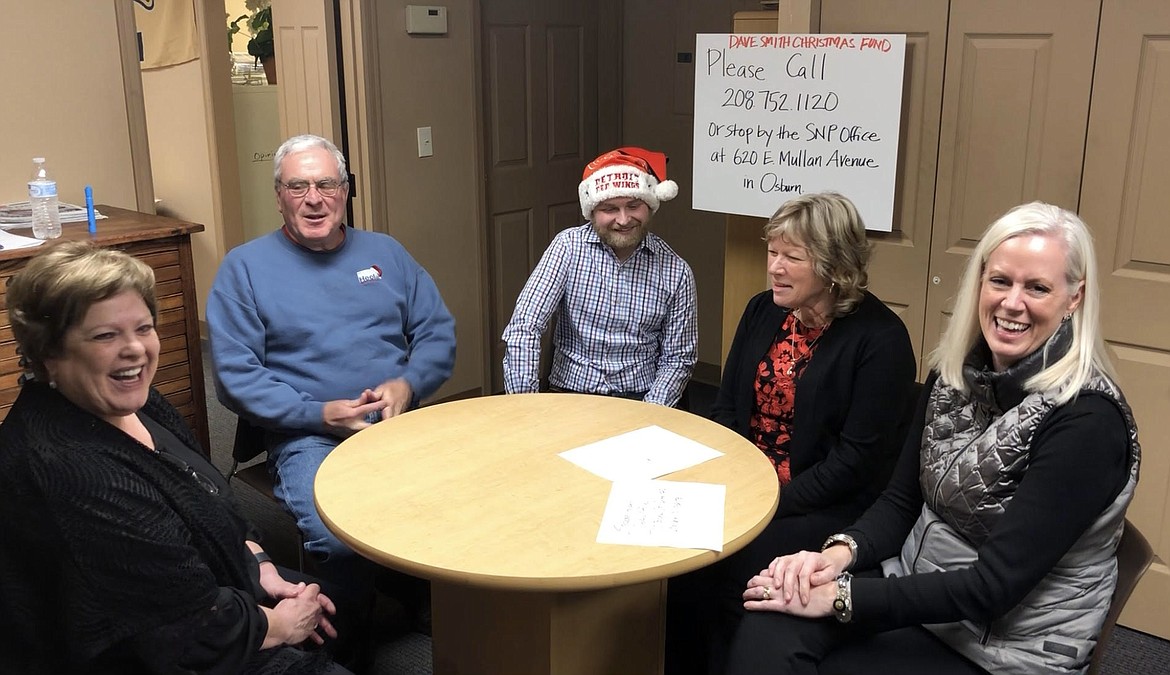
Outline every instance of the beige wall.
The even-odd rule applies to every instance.
[[[677,199],[662,205],[652,227],[690,264],[695,275],[699,309],[699,363],[695,375],[697,379],[715,380],[725,347],[722,343],[724,236],[726,215],[692,210],[692,169],[694,64],[677,63],[677,53],[695,51],[695,33],[731,33],[731,18],[735,11],[758,9],[758,3],[747,0],[643,0],[625,3],[624,44],[624,105],[622,142],[666,152],[670,158],[667,174],[680,185]],[[732,309],[738,317],[742,307]]]
[[[431,273],[457,322],[458,352],[454,374],[436,396],[446,396],[485,386],[483,331],[484,327],[483,297],[477,280],[482,279],[479,223],[483,217],[480,180],[482,161],[479,149],[475,67],[478,39],[473,0],[447,1],[449,33],[442,36],[409,36],[405,30],[405,0],[378,1],[376,19],[378,99],[370,96],[378,110],[386,178],[384,199],[390,222],[372,228],[390,232]],[[416,127],[432,127],[434,157],[417,158]]]
[[[238,168],[236,162],[226,31],[220,28],[224,12],[222,0],[196,0],[195,5],[200,57],[175,66],[142,71],[141,75],[155,196],[161,201],[158,212],[205,225],[204,232],[193,235],[192,243],[199,316],[203,320],[207,295],[220,261],[232,242],[238,242],[241,235]],[[213,82],[218,91],[214,109],[206,91],[205,82]],[[217,158],[221,148],[226,154],[223,163]],[[213,30],[203,31],[202,26],[212,26]]]
[[[0,107],[0,139],[4,143],[0,158],[0,202],[26,200],[33,156],[45,156],[50,173],[57,179],[60,199],[83,205],[85,184],[93,185],[96,202],[132,209],[137,205],[130,144],[129,115],[123,89],[121,59],[113,1],[57,2],[5,2],[3,10],[6,29],[0,41],[0,87],[6,101]],[[33,29],[37,26],[52,27],[52,43],[46,44]]]
[[[159,213],[203,224],[206,230],[191,237],[200,317],[204,317],[205,303],[218,263],[222,256],[218,230],[214,225],[219,221],[212,194],[211,163],[207,133],[207,111],[204,103],[202,71],[200,59],[175,66],[143,71],[142,77],[156,199],[161,200],[158,206]]]

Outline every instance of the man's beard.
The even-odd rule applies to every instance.
[[[618,232],[607,228],[603,230],[601,228],[595,227],[599,237],[605,244],[614,249],[621,250],[633,248],[637,246],[642,242],[646,235],[647,229],[647,224],[636,220],[637,226],[624,233]]]

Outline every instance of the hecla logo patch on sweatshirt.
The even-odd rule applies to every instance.
[[[358,282],[363,285],[375,282],[381,280],[382,276],[382,270],[376,265],[372,265],[371,267],[361,270],[359,270],[356,274]]]

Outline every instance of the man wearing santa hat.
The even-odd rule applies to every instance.
[[[554,350],[549,390],[627,397],[668,406],[678,404],[696,361],[697,321],[695,282],[689,265],[648,228],[661,203],[677,196],[678,184],[666,179],[666,155],[634,147],[624,147],[603,154],[586,166],[578,189],[582,213],[590,222],[562,231],[552,241],[521,292],[512,318],[502,335],[505,342],[504,377],[508,394],[539,391],[541,338],[554,314],[557,318],[553,339]]]

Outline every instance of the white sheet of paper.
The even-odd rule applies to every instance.
[[[0,249],[9,250],[34,247],[43,244],[43,240],[12,234],[6,231],[0,231]]]
[[[618,481],[613,483],[597,539],[601,543],[707,549],[722,551],[726,485],[669,481]]]
[[[650,480],[719,457],[723,453],[690,439],[655,425],[642,428],[562,452],[561,457],[601,477],[612,481],[623,480]]]

